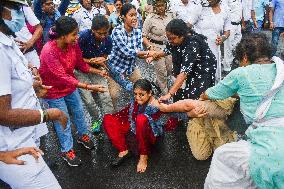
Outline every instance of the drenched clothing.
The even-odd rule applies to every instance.
[[[138,143],[138,147],[140,155],[148,155],[150,151],[150,147],[154,144],[158,136],[161,136],[165,130],[170,130],[174,129],[177,125],[178,121],[176,118],[171,118],[167,115],[160,112],[158,108],[150,105],[146,105],[142,106],[132,100],[131,104],[119,112],[114,114],[106,114],[103,121],[103,125],[108,136],[115,148],[120,152],[124,151],[128,149],[126,144],[125,137],[130,131],[136,135],[136,139]]]
[[[205,40],[204,36],[197,34],[186,36],[182,44],[178,46],[173,46],[168,43],[165,50],[164,48],[165,53],[172,55],[173,64],[173,68],[172,73],[175,78],[181,73],[186,73],[187,77],[183,86],[177,92],[174,96],[174,101],[185,99],[198,99],[202,92],[214,85],[215,79],[216,66],[217,62],[215,57]]]
[[[283,61],[278,58],[273,58],[276,64],[252,64],[248,66],[235,69],[217,85],[207,90],[206,93],[210,99],[224,99],[236,93],[240,96],[240,107],[246,121],[250,126],[246,132],[248,140],[223,145],[215,151],[211,164],[210,169],[205,182],[205,188],[216,188],[220,189],[235,188],[257,188],[251,184],[252,180],[259,189],[279,189],[284,188],[284,182],[283,178],[284,170],[284,161],[283,159],[284,149],[283,145],[284,141],[283,134],[284,136],[284,99],[283,101],[284,91],[283,85],[284,77],[284,66]],[[238,151],[233,150],[238,149]]]
[[[215,101],[205,101],[203,102],[207,112],[208,112],[208,116],[201,118],[194,118],[190,120],[187,129],[187,136],[190,147],[193,155],[196,159],[201,160],[205,160],[209,158],[212,154],[215,149],[222,145],[236,140],[236,132],[231,131],[226,123],[227,116],[231,114],[235,103],[236,99],[232,98],[228,98],[228,99],[220,101],[221,100]]]

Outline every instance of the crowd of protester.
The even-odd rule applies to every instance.
[[[117,167],[133,155],[126,143],[126,135],[130,133],[136,137],[139,156],[136,173],[146,172],[151,148],[165,131],[171,131],[184,122],[188,125],[186,134],[193,156],[198,160],[206,160],[213,154],[210,168],[203,187],[212,189],[257,188],[267,189],[284,188],[284,153],[282,132],[284,132],[284,63],[282,59],[284,54],[278,47],[280,36],[284,37],[284,0],[112,0],[79,0],[74,9],[70,8],[70,0],[55,1],[51,0],[1,0],[0,7],[0,179],[14,188],[41,188],[56,189],[61,187],[42,157],[43,153],[40,149],[40,138],[48,133],[47,122],[52,123],[58,138],[60,149],[60,156],[71,166],[78,166],[83,163],[73,146],[72,125],[76,126],[76,141],[91,151],[95,147],[90,134],[101,132],[106,134],[118,153],[110,165]],[[226,120],[233,110],[234,104],[240,100],[240,109],[248,126],[246,132],[237,134],[226,124]],[[155,74],[155,81],[150,81],[144,78],[137,66],[138,59],[152,68]],[[118,105],[123,90],[130,94],[129,104],[120,110]],[[87,124],[84,106],[93,121],[91,125]],[[272,30],[272,41],[268,41],[265,30]]]

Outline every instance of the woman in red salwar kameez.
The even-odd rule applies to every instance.
[[[133,86],[134,99],[132,99],[130,104],[119,112],[114,114],[108,114],[104,116],[103,123],[104,128],[109,138],[114,146],[119,152],[118,156],[112,163],[113,166],[119,166],[123,161],[131,156],[126,143],[126,136],[130,131],[136,135],[136,139],[138,144],[138,149],[140,157],[137,166],[137,172],[140,173],[146,172],[148,156],[150,151],[151,146],[156,142],[158,136],[162,135],[164,130],[171,130],[175,128],[178,123],[178,119],[173,117],[174,114],[169,114],[161,112],[158,107],[159,103],[157,99],[153,96],[151,83],[145,79],[139,79]],[[186,114],[179,113],[178,117],[182,117],[187,118]]]

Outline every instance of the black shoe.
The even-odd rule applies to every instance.
[[[116,167],[122,164],[125,160],[130,158],[131,156],[132,158],[132,155],[129,151],[127,154],[122,157],[116,157],[111,163],[111,165],[112,167]]]
[[[73,149],[71,149],[71,150],[62,154],[62,158],[67,162],[69,166],[77,166],[81,165],[82,162],[81,161],[76,155]]]
[[[84,134],[86,135],[84,135],[76,141],[81,144],[87,149],[93,149],[94,148],[94,144],[88,135]]]

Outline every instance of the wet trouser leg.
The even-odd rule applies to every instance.
[[[155,143],[156,139],[153,132],[148,120],[148,119],[145,115],[141,114],[139,114],[136,119],[136,138],[138,145],[139,154],[142,155],[148,155],[150,152],[151,145],[152,145]]]

